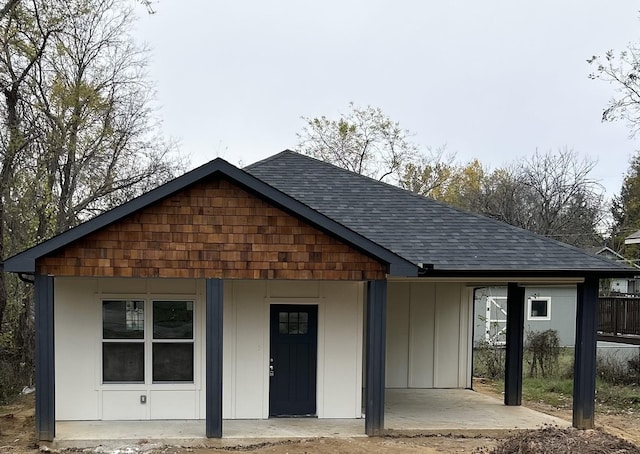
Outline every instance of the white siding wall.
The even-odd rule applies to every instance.
[[[363,302],[363,285],[358,283],[275,281],[225,281],[224,318],[223,417],[227,419],[241,419],[268,418],[269,410],[269,320],[270,304],[318,304],[318,347],[317,410],[319,418],[355,418],[361,415]]]
[[[452,283],[426,283],[390,282],[388,287],[387,326],[386,387],[391,388],[466,388],[471,386],[471,343],[472,303],[470,289],[463,285]]]
[[[55,338],[56,420],[80,420],[197,419],[204,418],[204,296],[204,281],[168,279],[116,279],[56,278],[54,286],[55,296],[54,310]],[[195,358],[194,384],[101,384],[102,312],[101,300],[111,298],[159,298],[172,296],[193,299],[196,311],[194,352]],[[147,404],[140,404],[140,395],[146,395]]]
[[[204,362],[204,280],[55,278],[56,420],[161,419],[201,419],[205,417]],[[226,281],[224,289],[223,418],[268,418],[269,304],[318,304],[318,350],[317,411],[320,418],[348,418],[361,417],[361,406],[363,335],[363,284],[357,283],[271,281]],[[195,367],[193,384],[101,384],[101,345],[102,325],[101,300],[107,298],[143,298],[148,299],[172,296],[190,298],[196,302],[195,341]],[[147,404],[140,404],[140,395],[147,395]]]

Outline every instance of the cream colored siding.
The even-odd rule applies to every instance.
[[[361,416],[363,296],[363,285],[359,283],[264,281],[225,281],[224,336],[223,418],[231,419],[269,418],[269,316],[271,304],[318,304],[317,415],[321,418],[352,418]]]
[[[98,384],[101,358],[99,348],[101,332],[101,316],[96,299],[97,283],[96,279],[56,279],[54,284],[55,364],[56,420],[92,420],[101,419],[99,400],[100,396]]]
[[[56,278],[54,286],[55,297],[54,310],[56,397],[56,420],[101,420],[176,419],[204,419],[204,388],[204,281],[171,279],[104,279],[82,278]],[[102,300],[110,298],[137,298],[151,301],[152,299],[175,298],[194,300],[195,305],[194,334],[194,382],[177,384],[152,382],[130,384],[102,383]],[[145,354],[147,365],[151,354],[150,348],[146,347]],[[140,396],[146,396],[146,403],[140,403]],[[147,310],[145,317],[151,316]]]
[[[471,353],[470,348],[472,300],[468,288],[461,284],[446,283],[389,282],[388,293],[387,322],[388,322],[386,384],[387,388],[463,388],[470,387],[471,371]]]

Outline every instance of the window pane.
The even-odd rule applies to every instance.
[[[144,346],[143,342],[124,343],[110,342],[108,343],[103,343],[103,382],[144,382]]]
[[[547,301],[545,300],[532,300],[531,303],[531,316],[534,317],[547,317]]]
[[[144,339],[144,301],[120,300],[110,300],[108,301],[103,301],[103,339]]]
[[[193,343],[153,343],[153,382],[161,381],[180,382],[193,382]]]
[[[286,312],[279,312],[279,322],[282,323],[287,323],[288,321],[288,313]]]
[[[153,301],[153,335],[154,339],[193,339],[193,301]]]

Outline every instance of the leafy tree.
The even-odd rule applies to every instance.
[[[184,169],[184,163],[176,156],[174,146],[161,137],[151,104],[154,91],[145,74],[147,53],[133,42],[130,36],[132,28],[131,3],[126,0],[17,0],[0,7],[0,114],[4,121],[0,122],[0,254],[6,257],[127,200],[165,181]],[[27,382],[33,363],[31,343],[33,338],[31,288],[19,282],[15,277],[0,273],[0,390],[6,391],[18,381]]]
[[[339,119],[333,120],[326,117],[301,117],[306,123],[304,128],[298,135],[298,152],[334,164],[345,169],[383,181],[397,183],[405,166],[418,156],[417,146],[410,141],[410,133],[383,113],[381,109],[369,106],[362,108],[350,102],[348,114],[340,114]]]

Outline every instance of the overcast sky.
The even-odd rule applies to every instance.
[[[463,162],[476,158],[493,168],[535,152],[568,147],[599,161],[593,174],[606,188],[609,197],[618,192],[629,159],[638,147],[638,139],[629,139],[626,124],[600,122],[602,110],[615,93],[612,85],[587,79],[591,69],[585,59],[640,41],[640,1],[550,0],[386,1],[310,0],[266,1],[158,0],[155,15],[147,15],[141,7],[136,37],[152,48],[151,78],[156,81],[164,134],[177,139],[195,167],[219,156],[235,164],[248,164],[296,145],[296,133],[305,125],[300,116],[325,116],[333,118],[348,110],[348,102],[377,107],[414,134],[415,142],[425,148],[445,145]]]

